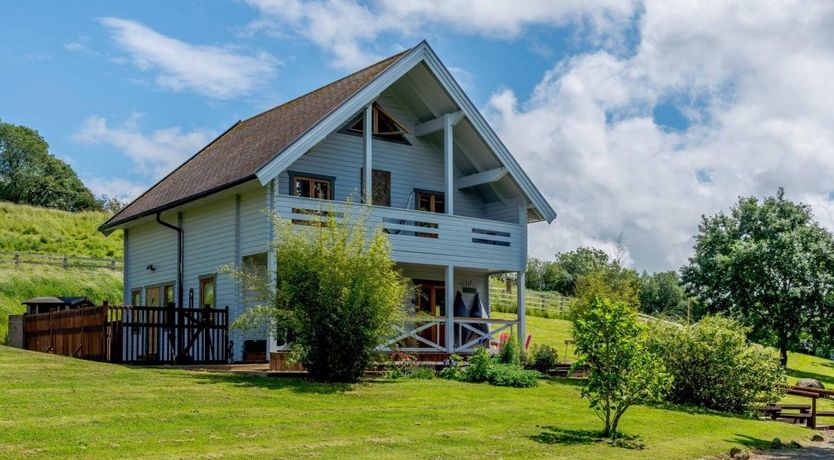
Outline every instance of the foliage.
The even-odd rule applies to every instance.
[[[688,310],[690,302],[676,271],[649,273],[643,272],[640,277],[640,288],[639,295],[641,312],[655,316],[663,316],[669,318],[681,318],[688,317]]]
[[[527,288],[549,291],[556,291],[567,296],[575,296],[578,279],[587,274],[605,267],[612,263],[608,255],[600,249],[585,247],[580,247],[573,251],[562,253],[557,253],[554,261],[549,262],[531,258],[528,262],[528,267],[525,278]]]
[[[521,363],[521,356],[520,347],[514,334],[511,334],[503,344],[501,347],[497,356],[498,362],[505,364],[518,365]]]
[[[587,366],[590,370],[588,378],[583,385],[582,396],[589,400],[589,405],[604,423],[603,435],[616,439],[620,419],[631,405],[659,400],[669,389],[672,380],[659,359],[645,347],[644,327],[638,322],[634,309],[622,301],[615,302],[605,299],[599,299],[575,316],[573,325],[576,348],[581,358],[574,364],[575,368]]]
[[[702,301],[708,313],[723,313],[739,318],[751,328],[755,338],[763,342],[774,337],[784,366],[789,347],[795,347],[804,332],[821,342],[829,340],[834,324],[831,320],[834,289],[834,240],[830,232],[814,222],[810,206],[785,200],[784,190],[780,188],[775,196],[760,201],[754,197],[740,198],[728,215],[722,212],[710,217],[704,217],[700,224],[693,255],[682,271],[682,278],[688,290]]]
[[[348,205],[339,220],[334,210],[322,210],[314,225],[302,228],[287,220],[275,219],[276,233],[274,248],[277,270],[277,285],[273,291],[271,280],[230,270],[260,300],[271,300],[273,326],[281,326],[292,332],[295,344],[301,352],[300,361],[314,379],[320,380],[350,382],[357,381],[370,363],[376,347],[387,337],[401,310],[407,291],[405,279],[396,269],[390,257],[390,246],[386,235],[380,231],[367,236],[364,216],[352,216]],[[245,316],[235,327],[243,325],[250,319]]]
[[[100,210],[102,206],[92,193],[80,180],[70,166],[48,152],[48,143],[33,129],[0,121],[0,200],[71,211]]]
[[[751,412],[758,401],[770,404],[779,401],[786,381],[784,369],[780,366],[778,355],[774,349],[747,342],[747,329],[735,320],[718,316],[707,316],[697,323],[685,326],[660,322],[654,324],[648,341],[649,347],[663,362],[667,370],[675,379],[668,397],[673,403],[689,404],[716,410],[737,413]]]
[[[414,379],[431,379],[435,377],[433,370],[427,367],[422,367],[417,364],[417,360],[415,356],[405,353],[394,353],[391,357],[391,362],[385,372],[384,377],[391,380],[411,378]]]
[[[546,373],[556,368],[558,364],[558,354],[555,347],[548,345],[535,345],[531,352],[527,363],[527,367],[543,373]]]
[[[577,295],[571,306],[571,315],[579,314],[584,310],[595,304],[598,299],[606,299],[610,301],[624,303],[636,310],[640,305],[639,295],[640,291],[640,284],[639,277],[636,271],[622,267],[617,264],[613,264],[607,267],[593,271],[579,278],[577,282]]]
[[[96,229],[109,217],[105,213],[92,211],[72,213],[64,211],[0,202],[0,252],[16,252],[79,256],[122,259],[123,235],[120,230],[106,237]]]
[[[518,363],[503,362],[499,356],[492,357],[487,350],[480,347],[470,358],[467,366],[459,366],[460,360],[451,360],[451,365],[440,372],[440,377],[474,383],[486,382],[498,386],[507,386],[523,388],[533,387],[537,385],[540,374],[535,371],[523,369]]]

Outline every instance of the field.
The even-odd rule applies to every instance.
[[[515,389],[440,380],[371,381],[353,386],[316,384],[301,380],[155,368],[140,368],[96,363],[0,347],[0,373],[4,381],[0,407],[0,458],[41,458],[64,457],[105,458],[121,457],[256,458],[472,458],[683,459],[711,457],[726,453],[732,446],[765,447],[774,437],[806,443],[811,430],[777,422],[765,422],[671,407],[664,408],[634,407],[624,420],[622,428],[630,438],[629,448],[610,446],[594,437],[600,423],[581,398],[575,381],[563,379],[544,380],[537,389]],[[823,359],[791,355],[792,373],[814,373],[834,381],[834,371]],[[542,329],[530,324],[531,333],[543,335]]]

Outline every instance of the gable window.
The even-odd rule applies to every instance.
[[[215,308],[215,277],[211,276],[200,277],[200,308]]]
[[[417,210],[438,213],[445,213],[445,202],[443,193],[419,190],[416,190],[416,198],[415,205]]]
[[[313,198],[328,200],[333,200],[333,178],[322,176],[298,173],[290,173],[290,189],[289,193],[294,196]]]
[[[372,133],[373,137],[384,140],[410,144],[404,135],[409,132],[405,128],[390,115],[385,112],[378,104],[373,103],[372,116],[373,129]],[[364,114],[360,114],[357,118],[349,122],[344,132],[355,134],[364,134]]]

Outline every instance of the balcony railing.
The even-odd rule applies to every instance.
[[[480,347],[492,348],[499,343],[501,334],[517,334],[518,321],[486,318],[479,318],[459,317],[453,318],[453,348],[447,347],[445,329],[447,325],[446,318],[438,317],[436,318],[416,318],[403,324],[395,325],[396,335],[388,339],[378,350],[384,352],[397,351],[411,353],[427,352],[432,353],[471,353]]]
[[[392,259],[402,262],[514,271],[524,269],[526,262],[526,254],[523,247],[523,240],[526,236],[522,225],[498,221],[389,207],[355,205],[354,213],[359,214],[370,208],[365,224],[371,228],[380,228],[387,234],[392,245]],[[345,203],[281,195],[276,197],[275,210],[279,217],[289,219],[295,224],[304,225],[318,220],[327,213],[332,212],[340,219],[343,215]]]

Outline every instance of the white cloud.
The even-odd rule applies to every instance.
[[[529,99],[520,103],[514,93],[505,89],[493,95],[487,111],[502,137],[560,213],[555,225],[531,227],[531,253],[550,258],[554,252],[586,243],[608,248],[621,235],[638,268],[673,269],[686,262],[701,213],[712,214],[733,204],[739,195],[772,195],[778,186],[785,186],[789,197],[812,204],[819,221],[834,230],[834,205],[828,196],[834,184],[834,85],[834,4],[827,2],[758,1],[746,2],[675,2],[646,0],[639,26],[640,40],[635,54],[624,58],[602,50],[565,60],[546,74]],[[659,102],[679,103],[683,112],[691,116],[692,124],[683,132],[665,129],[654,122],[651,109]]]
[[[132,63],[142,70],[156,73],[155,83],[162,87],[174,91],[192,91],[218,99],[227,99],[248,94],[273,76],[278,61],[268,53],[245,54],[228,47],[193,45],[159,33],[137,22],[124,19],[110,17],[100,19],[101,24],[108,28],[114,41],[127,53]],[[76,50],[83,46],[83,42],[71,42],[64,46],[71,50]]]
[[[104,195],[111,198],[116,198],[123,201],[131,201],[137,197],[150,187],[151,183],[140,182],[136,182],[122,178],[114,177],[94,177],[90,178],[85,178],[84,183],[96,196]]]
[[[636,2],[629,0],[572,0],[560,1],[538,0],[494,1],[472,0],[426,0],[418,2],[404,2],[400,0],[377,0],[367,5],[354,0],[244,0],[262,13],[262,17],[250,25],[252,29],[267,29],[274,33],[284,34],[286,29],[291,29],[332,54],[335,68],[354,69],[380,58],[379,51],[388,54],[393,50],[372,44],[382,36],[391,33],[413,37],[433,27],[496,38],[514,38],[528,25],[564,25],[570,22],[580,22],[590,38],[612,45],[620,42],[621,32],[617,27],[634,14]]]
[[[106,119],[98,116],[89,117],[79,131],[74,135],[74,139],[79,142],[93,144],[106,144],[116,148],[130,158],[135,172],[155,182],[181,164],[214,138],[215,134],[206,130],[183,131],[179,126],[154,130],[148,133],[141,132],[138,123],[139,115],[135,114],[122,125],[115,127],[110,126]]]

